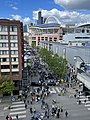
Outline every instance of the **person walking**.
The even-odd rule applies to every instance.
[[[10,116],[9,120],[12,120],[12,117]]]
[[[17,113],[16,118],[18,120],[20,119],[18,119],[18,115]]]
[[[30,107],[30,112],[32,115],[32,107]]]
[[[9,118],[8,114],[6,117],[6,120],[10,119]]]
[[[65,114],[66,118],[68,116],[68,112],[66,110]]]

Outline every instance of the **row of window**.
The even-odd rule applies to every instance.
[[[8,40],[9,38],[9,36],[7,35],[0,35],[0,40]],[[17,40],[19,38],[15,35],[10,35],[10,40]]]
[[[1,65],[1,69],[10,69],[10,65]],[[11,65],[12,69],[17,69],[18,67],[18,65],[12,65],[12,67]]]
[[[75,39],[90,39],[90,37],[75,37]]]
[[[0,58],[0,62],[9,62],[10,61],[9,58]],[[11,62],[18,62],[18,58],[11,58]]]
[[[11,72],[1,72],[1,75],[10,75],[10,73]],[[11,74],[14,75],[18,75],[20,73],[18,72],[12,72]]]
[[[0,43],[0,47],[7,47],[10,45],[8,43]],[[18,43],[10,43],[11,48],[12,47],[18,47]]]
[[[53,38],[51,37],[47,38],[49,37],[45,37],[45,41],[49,41],[48,40],[52,41]],[[54,41],[57,41],[57,37],[54,37]],[[44,40],[44,37],[42,37],[41,40]],[[40,40],[40,39],[41,38],[37,39]]]
[[[9,53],[9,51],[7,50],[0,50],[0,55],[8,55]],[[11,54],[14,55],[18,55],[18,51],[16,50],[11,50]]]
[[[0,32],[8,32],[10,27],[10,32],[17,32],[17,26],[9,26],[11,27],[7,26],[0,25]]]

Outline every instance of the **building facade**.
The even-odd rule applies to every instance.
[[[24,47],[23,49],[24,45],[23,32],[23,24],[19,21],[4,19],[0,19],[0,76],[5,75],[9,75],[14,82],[15,87],[14,92],[15,93],[21,89],[22,79],[22,72],[24,64]]]

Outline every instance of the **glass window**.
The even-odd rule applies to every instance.
[[[9,58],[2,58],[2,62],[9,62]]]
[[[0,39],[4,40],[8,40],[8,36],[6,35],[0,35]]]
[[[0,32],[7,32],[8,30],[8,26],[6,26],[0,25]]]
[[[15,54],[17,55],[18,53],[18,51],[12,50],[11,53],[12,55]]]
[[[18,68],[18,65],[12,65],[13,70],[14,68]]]
[[[1,75],[10,75],[10,72],[1,72]]]
[[[10,26],[10,32],[17,32],[17,26]]]
[[[11,35],[10,38],[12,40],[17,40],[17,36],[15,35]]]
[[[18,75],[20,73],[18,72],[12,72],[12,75]]]
[[[11,47],[18,47],[18,44],[16,43],[11,43]]]
[[[9,51],[7,50],[0,50],[0,55],[5,55],[9,54]]]
[[[12,58],[12,62],[18,62],[18,58]]]

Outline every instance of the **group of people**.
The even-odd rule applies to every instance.
[[[6,119],[7,120],[13,120],[12,116],[8,116],[7,114]],[[16,115],[16,120],[19,120],[18,115]]]

